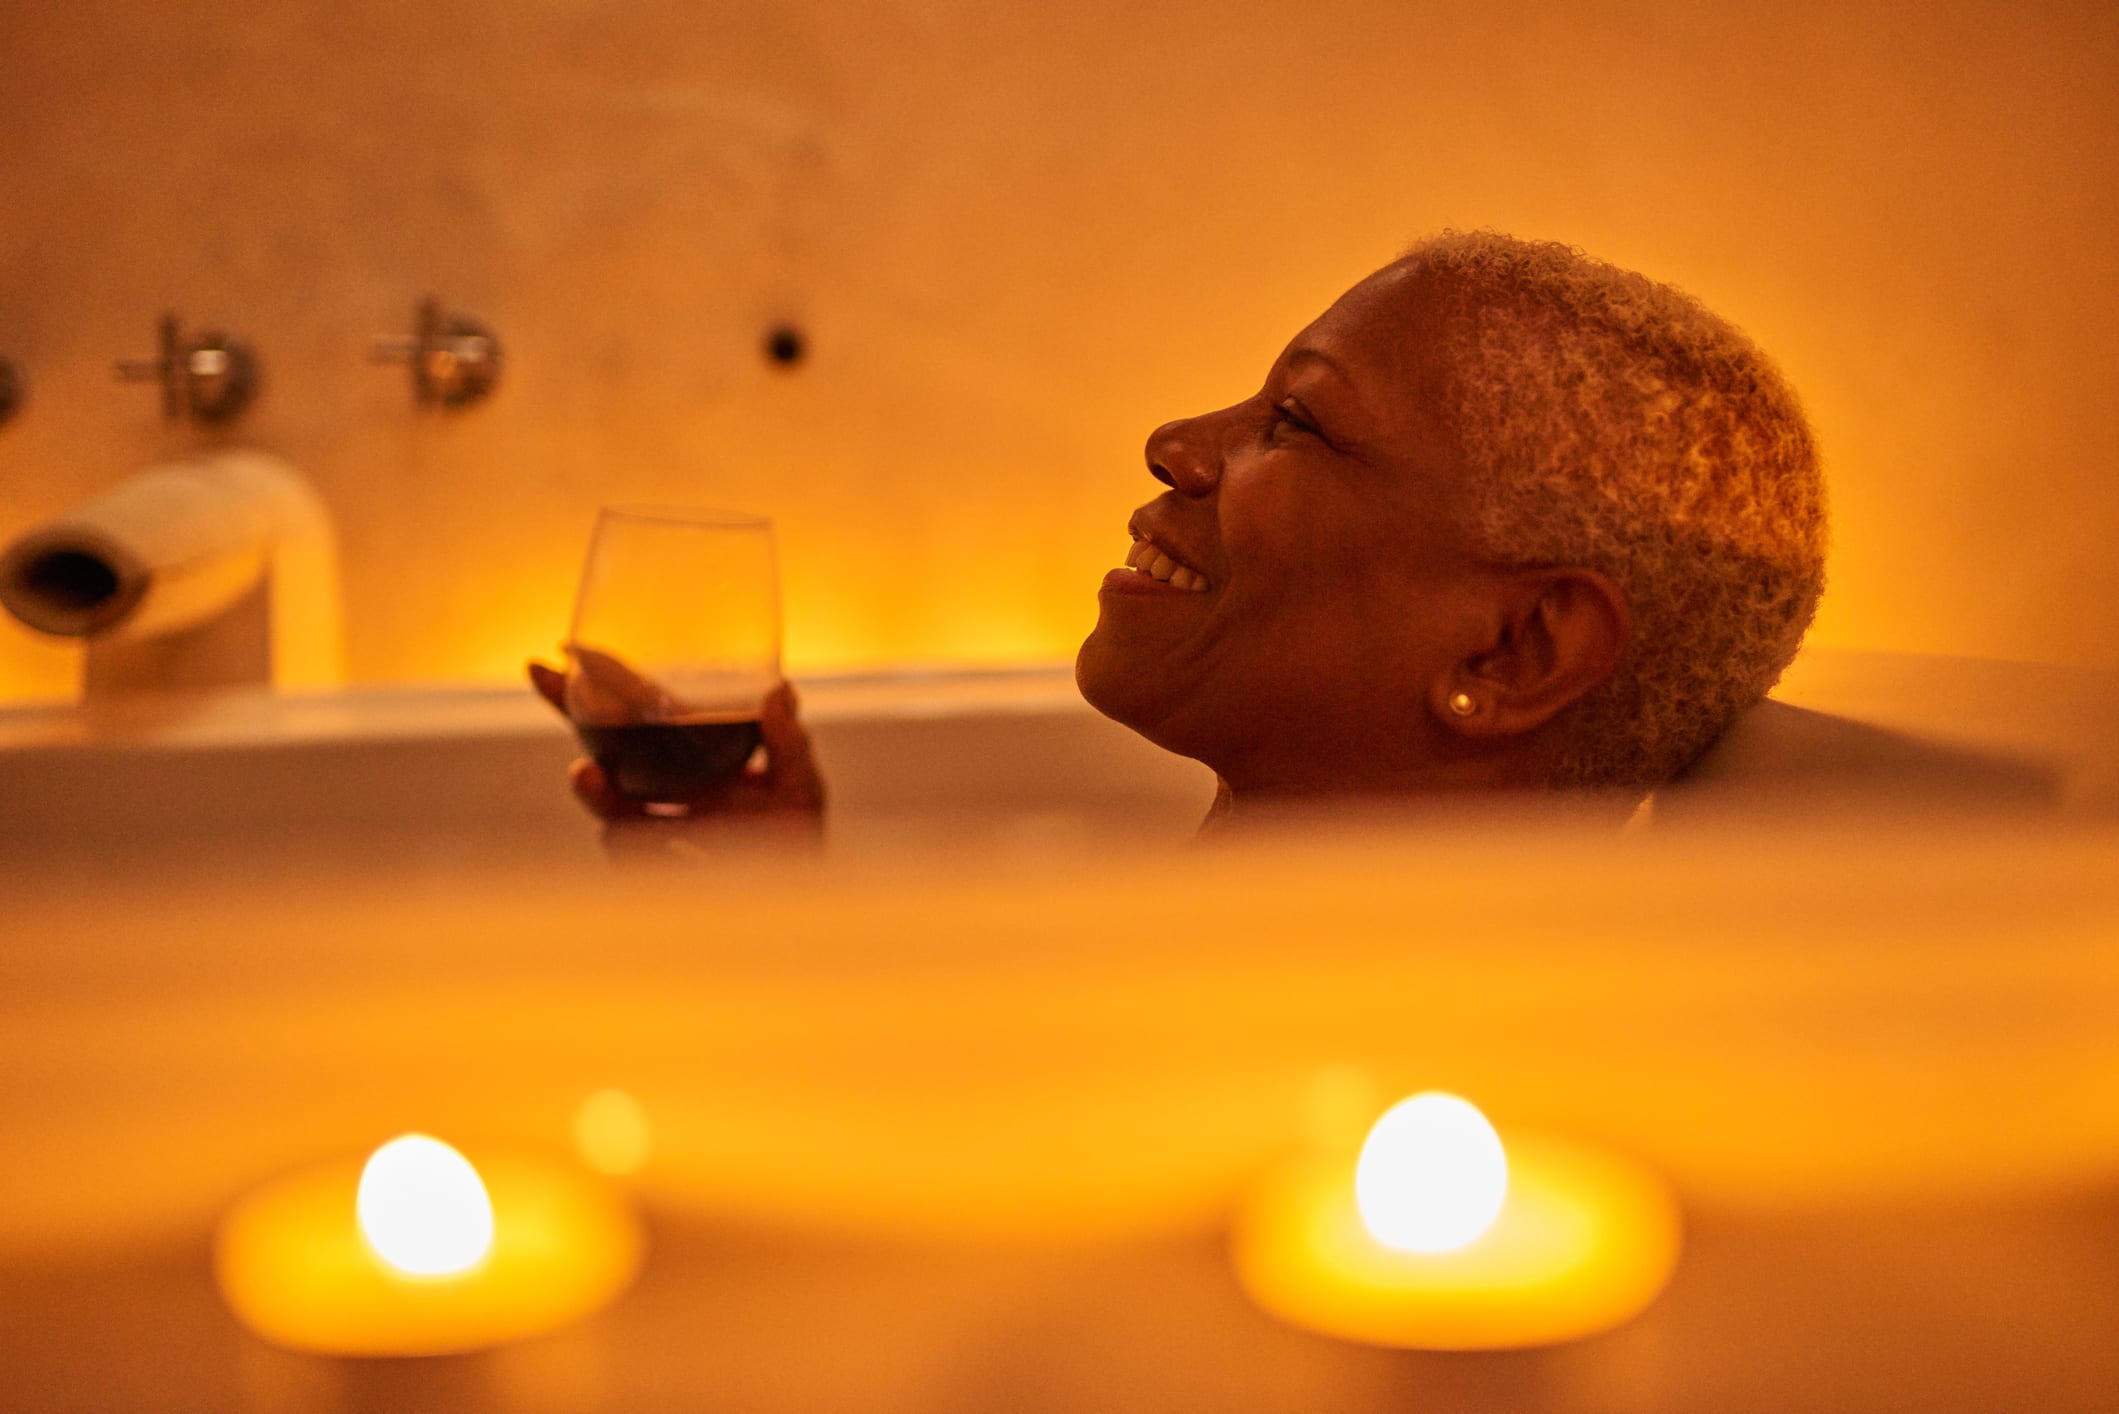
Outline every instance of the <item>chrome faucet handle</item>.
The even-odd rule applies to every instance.
[[[0,358],[0,425],[7,423],[19,409],[24,397],[24,384],[14,365],[5,358]]]
[[[175,314],[165,314],[158,325],[159,350],[156,358],[119,361],[115,370],[120,381],[157,381],[162,387],[165,418],[175,420],[187,415],[202,422],[220,422],[233,418],[253,401],[258,387],[258,361],[247,346],[219,331],[211,331],[187,342]]]
[[[416,402],[454,408],[469,405],[487,396],[501,375],[502,348],[488,326],[469,316],[445,311],[431,295],[417,306],[414,335],[376,338],[371,344],[371,360],[378,363],[403,362],[411,366]]]

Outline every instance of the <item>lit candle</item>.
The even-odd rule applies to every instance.
[[[1473,1105],[1433,1091],[1401,1102],[1378,1121],[1358,1155],[1314,1151],[1267,1177],[1239,1213],[1231,1241],[1237,1279],[1261,1307],[1292,1324],[1344,1339],[1404,1348],[1463,1350],[1519,1348],[1574,1340],[1624,1323],[1650,1304],[1666,1284],[1678,1255],[1680,1225],[1674,1200],[1654,1175],[1615,1156],[1548,1138],[1512,1133],[1505,1143]]]
[[[600,1179],[534,1156],[482,1153],[476,1166],[451,1147],[427,1136],[405,1135],[381,1147],[364,1163],[347,1160],[288,1175],[247,1195],[225,1217],[216,1236],[216,1279],[226,1302],[243,1323],[267,1341],[293,1349],[332,1355],[426,1355],[483,1349],[548,1331],[599,1310],[627,1287],[639,1267],[643,1237],[631,1208]]]

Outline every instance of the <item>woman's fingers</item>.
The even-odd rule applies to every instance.
[[[768,760],[767,777],[778,804],[800,808],[821,810],[824,802],[824,784],[815,762],[810,737],[800,721],[798,700],[792,685],[782,681],[767,697],[761,711],[760,730]]]
[[[614,789],[603,771],[593,760],[582,758],[573,762],[570,768],[570,783],[576,795],[592,813],[607,821],[643,817],[647,812],[643,804],[622,795]]]
[[[673,703],[660,685],[611,653],[573,643],[568,648],[581,678],[574,688],[588,718],[599,721],[649,721],[663,718]]]
[[[565,671],[536,660],[529,660],[526,665],[529,679],[536,692],[563,716],[567,715],[566,694],[567,675]]]
[[[799,722],[798,711],[799,706],[792,684],[782,681],[769,692],[762,703],[760,715],[760,730],[769,752],[793,751],[799,748],[806,749],[806,733]]]

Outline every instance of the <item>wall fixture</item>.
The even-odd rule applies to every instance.
[[[0,358],[0,425],[4,425],[13,417],[23,401],[24,386],[20,376],[12,363],[4,358]]]
[[[227,447],[154,465],[16,535],[0,549],[0,608],[34,631],[80,641],[83,701],[135,692],[266,686],[283,689],[338,686],[341,678],[340,602],[335,541],[327,508],[306,478],[278,456],[250,449]]]
[[[375,338],[371,347],[371,359],[377,363],[402,362],[410,364],[416,402],[452,408],[466,406],[485,398],[499,378],[502,361],[502,347],[487,325],[469,316],[444,310],[433,296],[420,301],[415,314],[415,331],[412,335]]]
[[[260,365],[249,347],[224,333],[212,330],[190,340],[183,338],[177,316],[171,312],[159,321],[159,355],[153,359],[119,361],[116,370],[121,381],[157,381],[162,387],[165,417],[173,421],[187,416],[208,423],[228,421],[245,409],[257,394]]]
[[[769,361],[782,368],[791,368],[802,361],[807,352],[807,341],[801,329],[789,324],[780,324],[769,330],[763,344],[764,353]]]

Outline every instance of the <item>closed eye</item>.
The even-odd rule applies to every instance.
[[[1321,438],[1323,434],[1311,417],[1297,400],[1290,398],[1275,406],[1274,432],[1284,426],[1303,433]]]

